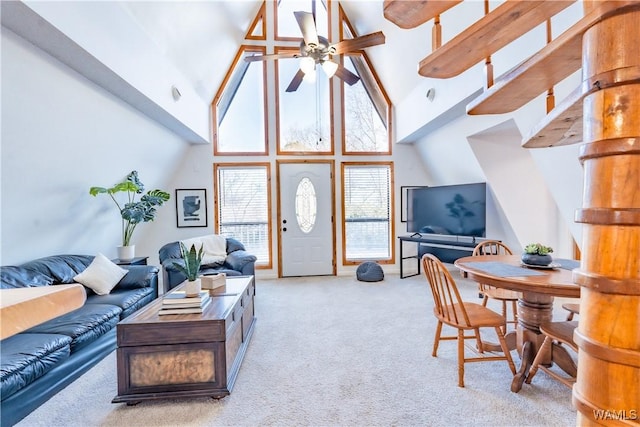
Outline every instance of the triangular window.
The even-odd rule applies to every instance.
[[[264,2],[259,11],[251,25],[248,30],[245,39],[250,40],[266,40],[265,15],[266,4]]]
[[[266,103],[265,66],[264,61],[246,62],[243,57],[253,54],[264,54],[265,48],[254,46],[242,46],[235,57],[234,62],[213,102],[214,150],[214,155],[243,153],[262,154],[267,154],[267,146],[266,142],[267,128]]]
[[[372,153],[391,154],[389,120],[391,108],[391,103],[378,79],[366,54],[362,53],[344,56],[344,67],[361,78],[358,82],[351,86],[343,83],[343,97],[344,103],[343,154],[349,154]],[[340,6],[341,39],[349,39],[357,36]]]

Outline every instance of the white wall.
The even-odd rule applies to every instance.
[[[208,102],[200,98],[184,75],[165,56],[124,6],[117,2],[65,2],[63,6],[58,2],[2,2],[2,24],[19,35],[63,62],[97,84],[106,89],[189,141],[196,143],[210,143]],[[175,86],[183,96],[175,99],[172,91]]]
[[[8,30],[2,26],[2,147],[1,155],[2,173],[1,261],[3,265],[23,262],[37,257],[63,253],[103,253],[111,258],[116,256],[116,248],[121,239],[119,212],[107,196],[93,198],[87,191],[92,186],[112,186],[132,170],[138,170],[142,181],[149,188],[160,188],[173,193],[171,179],[190,146],[165,128]],[[173,200],[161,208],[156,222],[139,225],[133,239],[138,246],[138,254],[157,255],[157,247],[148,243],[150,236],[160,234],[171,224],[175,228]]]

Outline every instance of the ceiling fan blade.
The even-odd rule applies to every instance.
[[[338,67],[334,75],[336,76],[345,82],[350,85],[353,85],[359,81],[360,79],[359,77],[350,71],[340,64],[338,64]]]
[[[294,14],[299,26],[303,36],[304,41],[307,46],[312,46],[317,47],[319,44],[318,36],[314,18],[312,13],[305,12],[301,11],[295,11]]]
[[[264,55],[249,55],[244,57],[245,62],[251,62],[267,60],[272,59],[295,58],[300,57],[300,54],[291,52],[291,53],[270,54]]]
[[[369,47],[386,43],[385,42],[385,35],[380,31],[366,35],[357,37],[350,39],[346,39],[335,44],[330,47],[331,54],[340,54],[352,51],[360,50]]]
[[[286,92],[293,92],[297,90],[302,82],[305,75],[305,74],[300,68],[293,78],[289,85],[286,89]]]

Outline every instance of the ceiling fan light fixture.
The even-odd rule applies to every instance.
[[[316,74],[315,70],[311,70],[310,72],[306,73],[303,79],[303,81],[307,82],[312,84],[316,82]]]
[[[338,64],[335,62],[330,60],[326,60],[322,62],[322,67],[325,73],[329,78],[333,76],[336,72],[338,68]]]
[[[305,74],[306,75],[311,73],[315,71],[315,61],[313,58],[306,56],[308,57],[302,57],[300,61],[300,68]]]

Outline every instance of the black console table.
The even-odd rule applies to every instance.
[[[444,262],[452,263],[455,259],[466,256],[470,256],[476,245],[482,241],[487,240],[486,238],[462,236],[436,235],[431,234],[423,235],[416,233],[412,235],[397,236],[400,241],[400,277],[401,279],[418,275],[421,273],[421,258],[423,254],[420,247],[428,247],[424,253],[429,252],[433,253]],[[403,268],[404,260],[408,259],[416,259],[417,265],[417,273],[404,276]],[[408,242],[416,244],[416,253],[412,255],[404,256],[403,251],[404,244]]]

